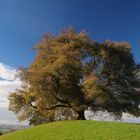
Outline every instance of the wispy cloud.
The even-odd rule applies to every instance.
[[[17,74],[18,72],[17,70],[6,65],[2,63],[0,63],[0,80],[1,78],[0,83],[0,108],[7,108],[9,103],[8,100],[8,98],[7,98],[10,92],[13,92],[16,88],[20,88],[22,83],[23,82],[18,79],[20,78],[17,78]]]
[[[16,69],[14,69],[9,66],[5,65],[2,63],[0,63],[0,78],[4,79],[5,80],[15,80],[17,72]]]
[[[16,119],[16,115],[13,113],[9,111],[8,110],[9,101],[8,100],[8,96],[10,93],[11,92],[15,91],[15,89],[20,88],[22,84],[22,81],[18,78],[17,77],[18,71],[16,69],[6,65],[2,63],[0,63],[0,124],[17,124],[19,123],[18,120]],[[21,124],[27,124],[27,122],[22,122],[24,123],[20,123]]]

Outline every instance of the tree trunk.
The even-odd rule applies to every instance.
[[[78,116],[77,119],[80,120],[86,120],[85,115],[84,114],[85,110],[82,110],[77,112]]]

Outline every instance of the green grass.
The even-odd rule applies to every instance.
[[[1,136],[0,135],[0,140],[140,140],[140,125],[136,124],[119,123],[115,122],[109,122],[89,121],[60,121],[62,122],[57,122],[45,124],[31,128],[29,128]]]

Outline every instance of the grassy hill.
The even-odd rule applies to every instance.
[[[45,124],[31,128],[26,128],[28,129],[21,130],[8,134],[1,136],[0,135],[0,140],[140,140],[140,125],[136,124],[131,124],[112,122],[108,122],[90,121],[60,121],[62,122],[57,122]]]

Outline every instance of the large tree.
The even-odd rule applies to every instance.
[[[130,44],[123,42],[112,42],[108,40],[101,44],[93,41],[89,38],[85,32],[80,32],[78,35],[73,29],[69,29],[69,30],[61,32],[58,36],[54,36],[50,34],[44,36],[40,43],[35,46],[37,53],[36,57],[33,63],[26,69],[22,70],[21,75],[22,79],[24,82],[22,89],[18,89],[13,93],[9,97],[10,102],[9,109],[17,114],[19,120],[29,120],[30,124],[37,124],[52,121],[64,119],[85,119],[84,113],[85,109],[89,108],[93,110],[100,110],[104,109],[110,112],[121,116],[123,112],[130,113],[137,116],[140,115],[140,110],[138,107],[140,96],[139,90],[135,89],[138,84],[138,80],[135,76],[134,71],[136,67],[131,50]]]

